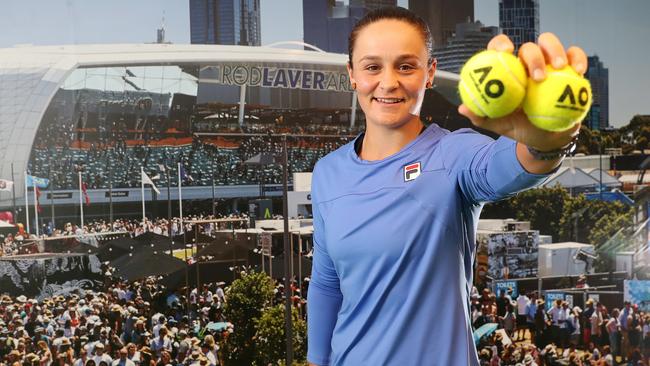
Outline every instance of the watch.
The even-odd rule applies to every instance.
[[[531,155],[537,160],[547,161],[559,159],[564,157],[574,152],[577,146],[578,136],[576,135],[568,144],[564,146],[554,150],[548,151],[541,151],[527,145],[527,148]]]

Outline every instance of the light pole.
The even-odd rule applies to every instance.
[[[286,359],[286,365],[292,365],[293,355],[293,348],[292,341],[293,337],[292,324],[291,300],[289,275],[290,259],[290,255],[286,254],[290,253],[289,232],[288,209],[288,161],[287,134],[282,134],[283,153],[282,157],[283,179],[283,210],[284,232],[284,270],[285,276],[284,280],[285,294],[285,323],[286,345],[287,350]]]
[[[214,218],[216,214],[215,209],[215,166],[214,161],[216,157],[214,153],[211,160],[211,165],[212,185],[211,183],[212,189],[212,214],[213,218]]]

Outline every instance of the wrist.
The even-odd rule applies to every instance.
[[[577,144],[578,137],[577,135],[567,144],[559,148],[551,150],[542,150],[526,145],[528,152],[537,160],[547,161],[560,159],[574,152]]]

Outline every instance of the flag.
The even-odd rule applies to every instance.
[[[12,191],[13,185],[13,181],[10,180],[0,179],[0,191]]]
[[[87,192],[87,185],[84,181],[82,184],[82,191],[84,198],[86,206],[89,206],[90,202],[89,196]]]
[[[47,188],[49,184],[49,179],[43,178],[38,177],[30,175],[26,175],[26,187],[29,188],[35,187],[42,188]]]
[[[193,177],[191,175],[187,174],[186,170],[185,170],[183,165],[181,163],[180,168],[180,174],[182,179],[185,180],[192,182],[194,181]]]
[[[35,206],[36,204],[36,208],[39,213],[42,212],[42,209],[39,201],[41,193],[40,189],[39,189],[38,185],[33,189],[35,189],[36,201]]]
[[[147,184],[152,186],[153,190],[158,194],[160,194],[160,192],[156,186],[151,178],[143,171],[142,170],[142,175],[141,179],[143,184]]]

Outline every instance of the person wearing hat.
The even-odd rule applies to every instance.
[[[129,343],[125,346],[127,350],[127,358],[133,362],[135,363],[133,364],[139,365],[140,363],[140,351],[139,351],[134,343]]]
[[[162,351],[167,351],[171,352],[172,348],[172,343],[170,337],[167,336],[168,332],[167,328],[163,326],[159,330],[159,336],[153,339],[150,343],[150,347],[152,351],[154,356],[159,357]]]
[[[153,366],[153,357],[151,349],[147,346],[143,346],[140,350],[140,366]]]
[[[94,355],[93,359],[97,366],[101,363],[99,362],[105,362],[109,365],[111,365],[113,360],[112,359],[109,355],[105,353],[105,345],[99,341],[95,343],[94,348]]]
[[[128,358],[128,350],[126,347],[122,347],[119,351],[119,358],[114,361],[113,360],[112,366],[135,366],[135,364],[132,360]]]
[[[624,303],[624,308],[620,312],[618,320],[620,328],[620,336],[621,340],[620,343],[621,347],[620,349],[621,355],[625,358],[628,354],[630,350],[629,334],[629,330],[634,326],[629,323],[628,319],[634,314],[634,310],[631,305],[631,302],[626,300]]]
[[[611,311],[611,316],[606,324],[606,329],[608,333],[609,339],[609,344],[611,348],[611,353],[614,358],[620,355],[619,341],[619,337],[620,325],[618,319],[620,314],[619,309],[615,308]]]
[[[569,339],[570,343],[573,347],[577,346],[580,342],[581,329],[580,322],[580,316],[582,311],[577,305],[573,309],[569,309],[569,315],[567,319],[567,330],[569,333]]]
[[[219,365],[218,356],[218,352],[219,348],[216,344],[214,337],[209,334],[205,336],[202,345],[202,351],[206,357],[210,361],[210,365]]]
[[[183,363],[188,355],[190,351],[191,347],[191,341],[189,337],[186,329],[180,329],[177,334],[178,334],[178,343],[177,356],[176,358],[179,363]]]
[[[39,362],[43,365],[50,365],[53,361],[53,356],[46,342],[42,340],[41,340],[37,342],[37,348],[36,353],[39,358]]]

